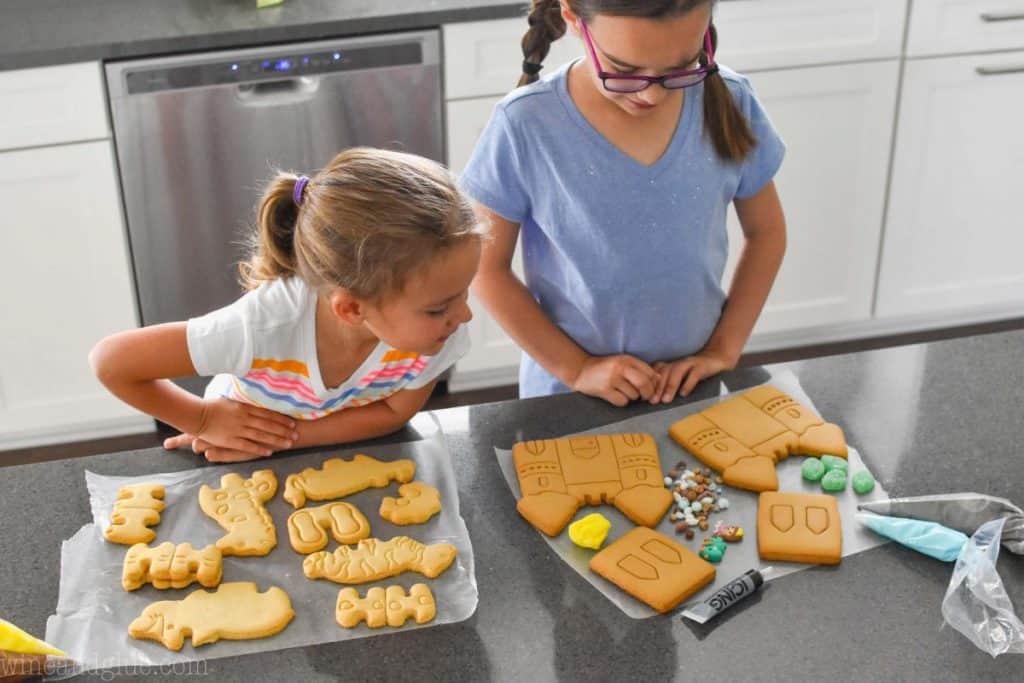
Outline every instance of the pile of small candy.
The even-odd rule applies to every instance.
[[[675,502],[670,511],[669,518],[675,525],[676,534],[685,534],[687,539],[694,539],[696,526],[703,531],[708,530],[708,518],[711,513],[727,510],[730,502],[723,495],[722,478],[718,476],[712,477],[711,469],[703,468],[688,469],[684,462],[680,461],[664,480],[665,487],[672,492]]]

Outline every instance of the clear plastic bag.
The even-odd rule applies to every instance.
[[[947,592],[942,603],[942,613],[946,622],[965,636],[979,648],[994,657],[1006,653],[1024,654],[1024,624],[1016,615],[996,567],[1005,519],[1000,518],[985,523],[978,529],[964,546],[957,560]]]

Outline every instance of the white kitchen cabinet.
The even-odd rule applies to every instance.
[[[881,230],[899,70],[899,61],[887,61],[762,72],[750,79],[757,94],[787,146],[786,158],[775,180],[787,220],[788,242],[784,262],[755,330],[755,342],[758,335],[870,319]],[[744,241],[734,210],[729,213],[730,258],[723,283],[729,283]]]
[[[914,0],[906,48],[908,57],[951,55],[969,52],[989,52],[1024,48],[1024,0]]]
[[[471,294],[470,303],[474,318],[468,323],[471,346],[470,350],[457,364],[449,385],[452,390],[461,390],[515,383],[520,356],[519,348],[490,315],[480,301]],[[476,142],[490,118],[494,106],[501,98],[495,96],[447,102],[448,161],[452,170],[458,174],[464,168],[470,157]],[[523,272],[520,249],[517,245],[513,260],[513,270],[522,278]]]
[[[715,5],[715,23],[719,33],[718,59],[732,68],[744,72],[874,59],[892,59],[900,55],[907,10],[907,0],[758,0],[733,0]]]
[[[1024,132],[1020,113],[1024,91],[1024,51],[907,61],[895,146],[889,207],[885,227],[876,309],[877,316],[887,317],[988,308],[1001,309],[1006,317],[1024,314],[1024,218],[1020,206],[1024,182]]]
[[[0,273],[0,288],[4,299],[0,339],[0,450],[39,443],[152,430],[153,423],[110,395],[93,376],[86,357],[93,344],[107,334],[137,326],[136,314],[111,143],[103,140],[0,153],[0,205],[4,206],[3,237],[6,257]]]
[[[0,72],[0,150],[108,138],[110,134],[107,118],[106,101],[100,68],[97,62],[84,63]]]
[[[444,49],[445,98],[449,100],[505,94],[515,88],[522,73],[521,67],[523,59],[520,40],[529,28],[525,15],[518,18],[449,24],[442,26]],[[579,39],[568,32],[562,38],[552,43],[541,75],[547,75],[563,64],[582,55],[583,47]]]

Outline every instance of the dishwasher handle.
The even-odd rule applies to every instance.
[[[267,107],[284,105],[306,101],[314,97],[319,88],[320,78],[316,76],[300,76],[296,77],[240,84],[235,89],[237,98],[244,106],[255,107]]]

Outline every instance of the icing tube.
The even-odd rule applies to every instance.
[[[763,585],[764,579],[762,573],[755,569],[751,569],[734,579],[703,601],[690,606],[682,612],[682,616],[698,623],[704,623],[720,613],[728,609],[736,603],[754,593]]]

